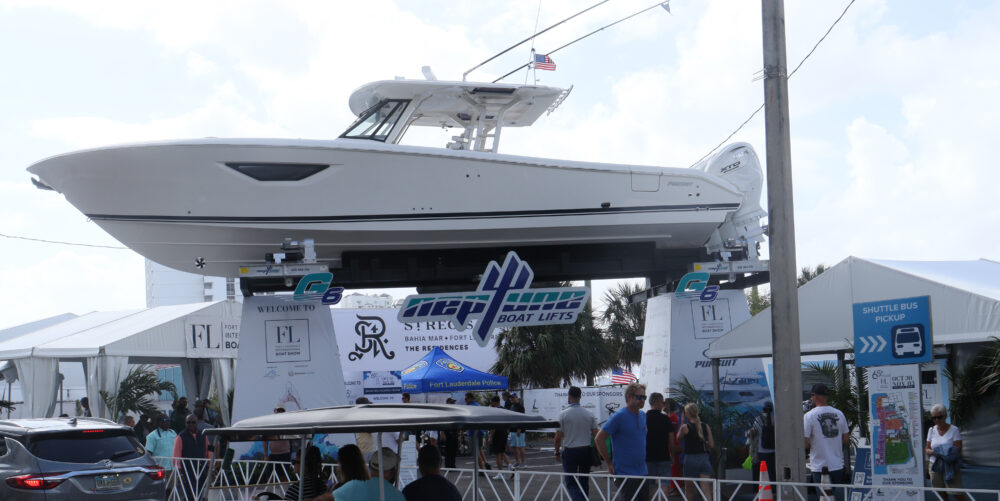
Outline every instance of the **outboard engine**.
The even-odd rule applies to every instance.
[[[706,243],[706,248],[709,253],[726,261],[732,258],[739,258],[754,261],[758,258],[758,246],[764,239],[765,228],[761,226],[760,219],[768,215],[760,206],[763,174],[759,160],[752,147],[747,143],[741,142],[728,145],[718,152],[693,167],[734,184],[743,194],[743,202],[738,210],[728,215],[722,225],[716,229]],[[742,256],[733,255],[741,252]]]

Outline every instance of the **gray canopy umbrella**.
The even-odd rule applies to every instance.
[[[317,434],[435,430],[473,430],[498,427],[533,429],[558,428],[560,423],[537,416],[532,416],[500,408],[464,405],[417,404],[370,404],[322,408],[271,414],[242,420],[226,428],[206,429],[204,433],[210,435],[219,435],[233,441],[250,441],[261,435],[302,435],[303,452],[306,446],[306,437]],[[473,488],[474,496],[478,499],[478,462],[474,462]],[[304,476],[300,475],[299,495],[301,499],[304,488]],[[473,440],[473,455],[478,455],[478,440]],[[304,471],[304,452],[300,457],[300,471]],[[380,456],[379,463],[380,477],[383,463]],[[376,452],[381,456],[381,446]],[[385,492],[380,493],[383,500]]]

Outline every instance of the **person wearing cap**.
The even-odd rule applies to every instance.
[[[170,428],[171,421],[165,414],[161,414],[155,419],[157,428],[145,436],[147,450],[156,460],[156,462],[166,470],[172,470],[173,465],[170,459],[173,455],[174,443],[177,436],[176,432]]]
[[[762,413],[756,417],[752,426],[747,435],[749,440],[753,466],[752,473],[754,482],[759,481],[760,475],[760,466],[762,461],[766,462],[769,468],[775,468],[775,431],[773,413],[773,403],[767,400],[762,407]]]
[[[420,474],[420,478],[408,484],[402,491],[407,501],[462,501],[461,495],[455,486],[441,474],[441,456],[436,446],[426,445],[418,451],[417,463]]]
[[[328,493],[316,498],[316,500],[356,501],[368,501],[380,499],[380,491],[384,489],[384,501],[405,501],[405,497],[391,482],[395,477],[399,462],[396,452],[384,447],[381,450],[382,476],[379,475],[379,454],[377,450],[369,460],[369,471],[372,477],[367,480],[351,480],[339,488],[332,494]]]
[[[812,386],[811,402],[816,406],[804,415],[804,424],[805,446],[809,451],[811,476],[814,483],[821,483],[824,470],[829,474],[831,484],[843,484],[844,462],[843,448],[849,443],[849,430],[846,417],[842,412],[827,404],[829,389],[824,383],[818,383]],[[843,496],[843,489],[835,489],[836,500],[840,501]]]

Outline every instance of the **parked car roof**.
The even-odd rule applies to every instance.
[[[74,418],[37,418],[0,420],[0,431],[18,433],[50,432],[92,429],[103,429],[114,428],[127,429],[128,427],[106,419],[86,417],[76,417]]]

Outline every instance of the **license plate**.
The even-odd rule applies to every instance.
[[[116,475],[103,475],[95,477],[95,486],[97,491],[108,490],[117,490],[122,488],[122,482],[120,477]]]

